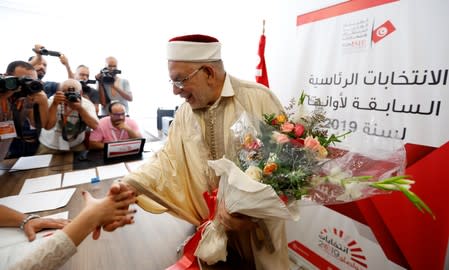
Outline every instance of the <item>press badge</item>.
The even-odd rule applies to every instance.
[[[15,138],[17,136],[14,124],[14,122],[10,120],[11,121],[4,121],[0,122],[0,139],[4,140],[5,139]]]

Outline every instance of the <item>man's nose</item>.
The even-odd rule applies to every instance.
[[[174,85],[172,86],[173,92],[174,95],[178,95],[182,93],[183,89],[181,88],[179,88]]]

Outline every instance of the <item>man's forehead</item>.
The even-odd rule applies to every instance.
[[[189,70],[192,69],[193,63],[186,62],[172,61],[168,61],[168,67],[169,73],[175,75],[184,73]]]
[[[15,71],[14,69],[14,74],[12,74],[13,76],[20,77],[26,76],[31,78],[36,79],[37,77],[37,72],[33,69],[28,69],[18,66],[20,67],[16,67]]]
[[[123,104],[119,103],[114,103],[111,108],[111,111],[116,112],[124,112],[125,110],[125,108]]]
[[[78,70],[79,73],[89,73],[89,69],[85,67],[80,67]]]

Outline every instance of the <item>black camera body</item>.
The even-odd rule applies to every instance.
[[[96,80],[87,80],[83,81],[78,81],[80,82],[82,87],[83,93],[88,93],[90,92],[90,88],[89,84],[95,84],[96,82]]]
[[[35,80],[28,78],[20,78],[13,76],[5,76],[7,77],[0,76],[0,93],[5,93],[9,91],[16,91],[20,86],[20,91],[15,93],[15,97],[23,97],[31,95],[39,92],[43,90],[43,85],[41,81]]]
[[[31,95],[39,92],[43,90],[43,84],[41,81],[37,80],[30,79],[26,78],[22,78],[21,80],[20,78],[22,88],[21,91],[25,96]]]
[[[61,53],[60,52],[47,50],[46,48],[42,47],[41,47],[39,51],[36,51],[33,47],[33,51],[39,54],[47,56],[47,55],[51,56],[60,57],[61,55]]]
[[[68,91],[70,92],[65,92],[64,94],[67,100],[72,103],[77,102],[79,102],[81,100],[81,96],[80,93],[76,92]]]
[[[120,74],[121,74],[121,70],[116,69],[112,70],[107,69],[109,68],[105,68],[101,70],[102,78],[103,83],[107,84],[111,84],[112,83],[115,81],[115,75]]]

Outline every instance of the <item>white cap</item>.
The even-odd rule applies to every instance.
[[[215,38],[209,36],[201,35],[189,35],[177,37],[170,39],[167,45],[167,60],[172,61],[201,62],[209,62],[221,60],[221,43]]]

